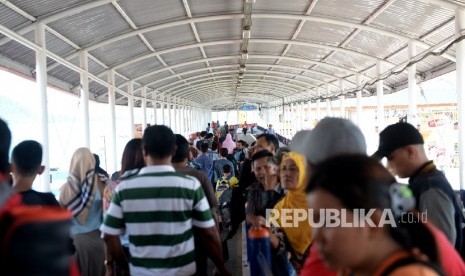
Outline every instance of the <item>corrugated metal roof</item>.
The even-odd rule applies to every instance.
[[[465,1],[425,0],[297,0],[290,1],[274,0],[255,0],[251,5],[241,1],[219,0],[174,1],[170,0],[108,1],[8,0],[0,3],[0,57],[8,61],[1,64],[11,64],[11,60],[23,69],[35,70],[35,51],[6,36],[12,32],[34,43],[34,31],[39,21],[46,25],[46,43],[48,51],[79,67],[80,51],[88,51],[89,72],[106,83],[109,69],[114,69],[116,86],[124,91],[117,91],[119,104],[127,104],[124,94],[129,80],[134,80],[135,95],[140,95],[139,89],[144,86],[157,95],[161,92],[194,102],[205,107],[227,109],[246,101],[267,105],[271,100],[289,101],[309,99],[310,95],[316,95],[318,87],[324,96],[328,87],[331,95],[355,89],[355,74],[361,74],[364,84],[377,78],[376,63],[386,59],[385,71],[408,61],[408,40],[417,41],[417,54],[456,35],[454,19],[456,7],[465,7]],[[443,57],[429,56],[417,64],[418,75],[428,76],[454,69],[454,45]],[[81,79],[78,72],[48,57],[49,75],[67,84],[62,88],[76,92]],[[394,92],[406,83],[407,75],[403,73],[389,76],[385,81],[386,93]],[[100,83],[90,81],[91,98],[105,103],[108,89]],[[239,72],[244,72],[242,84],[237,87]],[[221,100],[212,99],[212,90],[217,98],[228,97]],[[339,90],[341,78],[344,85],[344,91]],[[366,89],[375,91],[373,84]]]

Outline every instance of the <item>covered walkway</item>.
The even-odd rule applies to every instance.
[[[142,124],[165,124],[184,135],[204,129],[214,110],[238,110],[245,104],[256,105],[266,122],[294,121],[296,130],[304,128],[301,114],[305,108],[315,110],[314,119],[318,120],[325,116],[322,105],[328,110],[339,107],[336,116],[345,117],[345,99],[357,98],[356,123],[363,118],[360,97],[377,95],[377,128],[385,127],[383,96],[408,87],[408,120],[414,124],[417,117],[417,101],[414,96],[419,83],[457,69],[458,120],[463,121],[463,91],[465,52],[464,41],[465,3],[455,0],[330,0],[288,1],[275,0],[213,1],[208,0],[190,1],[110,1],[7,0],[0,3],[0,65],[12,71],[37,79],[37,92],[41,97],[42,116],[36,119],[42,128],[39,140],[45,147],[44,163],[48,169],[49,139],[47,97],[47,86],[52,85],[81,97],[82,146],[90,147],[88,101],[108,102],[108,110],[101,114],[108,118],[112,138],[109,142],[110,171],[117,169],[116,140],[120,127],[129,128],[135,134],[133,108],[143,108],[144,118]],[[126,126],[116,126],[115,104],[127,106],[130,119]],[[459,160],[465,160],[464,132],[460,127],[458,148]],[[49,172],[45,171],[42,178],[43,190],[49,190]],[[465,167],[460,161],[460,181],[462,185]]]

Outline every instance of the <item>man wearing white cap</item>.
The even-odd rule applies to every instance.
[[[353,153],[360,154],[366,154],[366,144],[365,139],[360,129],[350,121],[346,119],[330,117],[326,117],[319,122],[313,130],[306,130],[296,133],[290,144],[290,149],[304,155],[311,164],[315,165],[329,158],[342,154],[349,154]]]

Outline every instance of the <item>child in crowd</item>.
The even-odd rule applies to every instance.
[[[232,194],[232,189],[238,186],[238,180],[232,173],[232,168],[228,163],[223,166],[222,178],[217,181],[215,192],[216,190],[215,195],[217,199],[219,204],[219,208],[218,212],[220,223],[220,228],[224,227],[228,227],[230,223],[230,205]]]
[[[38,192],[32,189],[33,182],[38,174],[42,174],[45,168],[41,163],[42,161],[42,147],[38,142],[31,140],[27,140],[18,144],[13,150],[11,167],[13,175],[13,187],[16,192],[21,193],[24,203],[28,205],[43,205],[60,206],[54,195],[51,193],[46,193]]]
[[[216,186],[216,190],[218,190],[218,187],[221,185],[228,186],[226,187],[231,189],[237,187],[239,181],[238,180],[232,173],[232,169],[230,165],[229,164],[225,164],[223,167],[223,170],[221,179],[218,179]]]

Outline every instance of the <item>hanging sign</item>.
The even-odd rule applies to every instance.
[[[240,108],[241,110],[248,111],[257,110],[257,106],[256,106],[252,104],[243,104]]]

